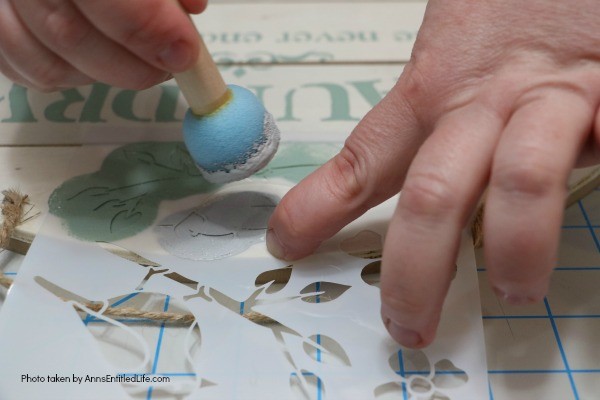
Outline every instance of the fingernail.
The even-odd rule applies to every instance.
[[[276,233],[272,229],[268,229],[266,236],[266,243],[268,251],[275,257],[281,259],[285,259],[285,251],[283,246]]]
[[[502,300],[511,305],[517,305],[515,306],[531,304],[540,301],[537,297],[522,295],[510,294],[503,290],[494,286],[493,289],[498,298]]]
[[[420,334],[414,331],[402,327],[392,320],[387,317],[384,321],[386,328],[394,340],[406,347],[412,348],[421,347],[423,340]]]
[[[166,69],[172,72],[179,72],[188,67],[191,62],[192,53],[190,46],[185,42],[181,40],[172,43],[165,49],[160,52],[157,59],[164,65]]]

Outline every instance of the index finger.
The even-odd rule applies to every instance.
[[[365,116],[346,141],[340,153],[302,181],[285,196],[277,207],[269,222],[269,230],[267,234],[267,245],[272,254],[280,258],[292,260],[311,254],[323,241],[331,237],[347,224],[361,215],[370,208],[388,199],[399,191],[404,179],[405,173],[423,139],[419,125],[408,102],[397,85],[378,105]]]

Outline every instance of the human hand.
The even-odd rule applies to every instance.
[[[128,89],[144,89],[166,80],[172,72],[181,72],[192,66],[198,54],[197,32],[186,13],[200,13],[206,8],[207,0],[167,0],[0,0],[0,72],[16,83],[32,88],[47,91],[84,85],[97,81]]]
[[[488,191],[484,219],[485,263],[491,283],[499,297],[512,303],[527,303],[541,300],[545,295],[556,259],[568,177],[572,167],[600,161],[600,29],[600,9],[596,0],[574,2],[549,0],[430,1],[410,60],[394,89],[357,125],[339,154],[285,195],[272,217],[266,245],[275,256],[291,260],[306,256],[350,221],[403,189],[385,240],[381,276],[382,317],[391,336],[406,347],[424,347],[433,341],[444,301],[452,276],[461,235],[486,187]]]

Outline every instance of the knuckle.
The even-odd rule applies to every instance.
[[[438,174],[430,173],[419,173],[410,177],[406,182],[402,190],[402,200],[400,203],[405,212],[413,216],[420,218],[426,217],[427,219],[437,220],[449,210],[454,209],[458,206],[459,199],[449,183],[445,178]]]
[[[362,155],[364,153],[356,140],[348,139],[339,154],[332,159],[332,165],[334,170],[334,174],[328,176],[327,183],[330,193],[342,204],[364,203],[366,194],[368,193],[368,185],[366,161]]]
[[[432,103],[436,103],[431,101],[434,95],[438,99],[448,84],[449,86],[447,71],[444,71],[437,55],[428,49],[424,48],[418,48],[412,51],[410,62],[405,66],[398,82],[401,86],[406,98],[420,105],[425,104],[430,108]]]
[[[427,92],[426,75],[422,71],[423,69],[427,70],[428,66],[423,66],[422,62],[415,59],[413,54],[413,59],[405,67],[400,77],[399,84],[401,84],[404,92],[408,98],[417,98],[417,99],[425,97]]]
[[[276,214],[277,220],[277,225],[279,230],[285,229],[285,237],[292,239],[300,239],[304,237],[304,233],[300,225],[300,221],[295,216],[294,209],[290,207],[290,203],[287,201],[282,201],[278,206],[278,213]]]
[[[428,100],[430,91],[428,87],[432,84],[428,82],[425,74],[421,72],[423,68],[412,60],[404,69],[396,85],[398,90],[392,91],[390,95],[402,96],[401,100],[406,102],[411,108],[415,117],[421,117],[419,111],[423,109],[422,105],[425,103],[429,104],[426,110],[436,103],[426,101]],[[424,120],[420,120],[421,124],[425,126],[426,125]]]
[[[289,197],[285,197],[279,204],[276,209],[269,222],[269,227],[275,229],[280,240],[286,245],[287,255],[296,257],[300,248],[304,249],[300,255],[303,256],[307,255],[319,245],[322,239],[315,231],[314,224],[310,222],[310,218],[305,215],[295,206],[295,202],[291,201]]]
[[[531,158],[527,161],[518,163],[512,163],[497,167],[492,176],[492,186],[501,192],[515,197],[530,198],[541,198],[555,191],[558,187],[559,177],[558,172],[553,169],[546,166],[548,164]]]
[[[289,202],[284,198],[277,206],[275,212],[271,218],[270,226],[271,225],[277,224],[278,229],[285,228],[286,232],[286,236],[294,238],[301,236],[298,227],[296,220],[293,216],[294,215],[293,210],[290,206]]]
[[[138,13],[132,21],[130,28],[124,32],[123,42],[133,46],[142,46],[144,47],[153,46],[165,43],[169,43],[176,39],[176,35],[178,31],[177,26],[171,23],[168,23],[169,19],[163,18],[167,14],[163,8],[171,3],[167,2],[158,2],[152,7],[146,7]]]
[[[77,49],[83,46],[90,34],[93,28],[87,23],[75,12],[70,12],[60,8],[51,11],[46,16],[44,22],[44,26],[49,38],[55,46],[65,49]]]
[[[384,304],[396,313],[406,319],[411,319],[414,317],[421,317],[429,312],[429,308],[426,301],[421,301],[421,297],[411,295],[412,291],[396,286],[382,285],[381,290],[381,299]]]
[[[56,58],[37,64],[32,71],[32,79],[37,88],[43,91],[52,91],[57,87],[61,86],[65,81],[67,71],[67,67],[63,61],[57,58]]]

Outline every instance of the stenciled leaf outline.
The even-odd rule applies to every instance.
[[[163,200],[174,200],[196,194],[207,193],[219,187],[204,180],[181,142],[144,142],[124,145],[112,151],[103,161],[102,165],[97,171],[69,179],[56,188],[49,198],[49,208],[51,213],[61,218],[69,232],[81,240],[94,241],[114,241],[134,235],[149,227],[156,217],[159,205]]]
[[[97,171],[69,179],[54,190],[48,201],[50,212],[63,220],[64,225],[71,234],[81,240],[90,241],[115,241],[136,235],[152,225],[157,215],[160,203],[165,200],[175,200],[197,194],[208,194],[221,186],[204,180],[182,142],[139,142],[118,147],[105,157],[101,166]],[[271,163],[251,179],[283,178],[292,182],[297,182],[325,162],[338,151],[337,147],[330,144],[311,142],[282,144]],[[126,223],[119,223],[123,217],[127,219]],[[297,162],[299,156],[303,162]]]

